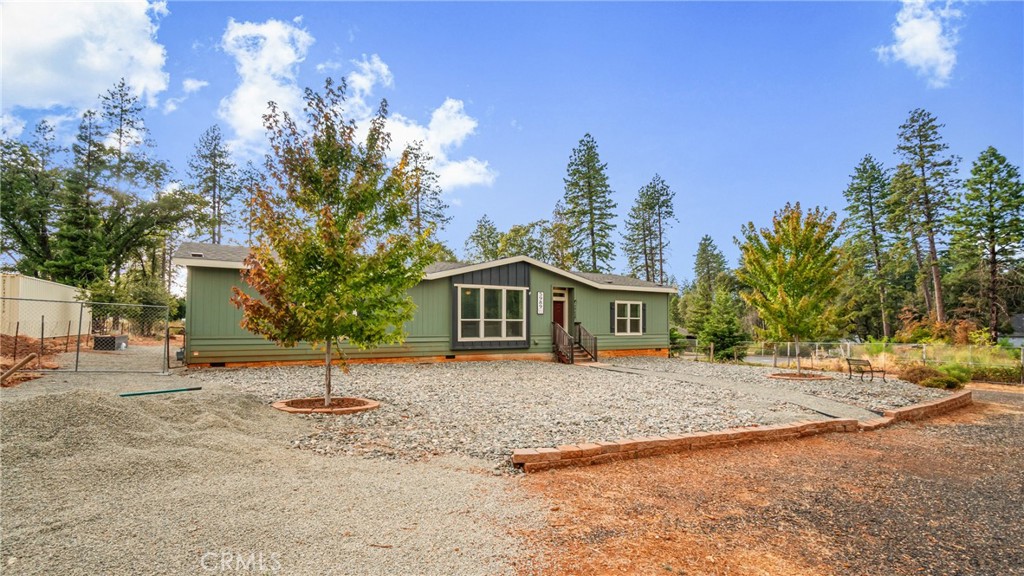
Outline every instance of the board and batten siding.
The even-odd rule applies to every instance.
[[[239,270],[216,268],[189,267],[187,278],[186,336],[186,357],[189,363],[208,364],[231,363],[303,361],[322,359],[323,353],[302,342],[291,348],[282,347],[241,327],[242,312],[229,302],[234,285],[242,288],[252,295],[252,290],[241,281]],[[442,356],[450,353],[446,324],[450,316],[448,280],[423,281],[412,289],[410,295],[417,306],[415,321],[406,324],[407,339],[403,344],[381,346],[374,350],[362,350],[352,346],[343,347],[346,356],[351,359],[410,356]]]
[[[669,294],[618,290],[599,290],[571,278],[521,262],[444,278],[423,281],[408,292],[417,307],[414,320],[406,324],[407,341],[397,345],[385,345],[373,350],[362,350],[349,346],[343,347],[346,357],[353,359],[406,357],[437,357],[474,354],[552,354],[551,325],[554,307],[552,297],[554,287],[570,289],[568,305],[570,321],[577,321],[598,338],[599,350],[663,349],[668,347],[668,310]],[[322,353],[303,343],[291,348],[281,347],[240,327],[242,313],[229,302],[232,287],[239,286],[252,293],[244,284],[237,269],[213,268],[190,266],[187,274],[186,353],[187,362],[197,364],[303,361],[322,360]],[[453,346],[451,334],[455,327],[456,295],[454,286],[458,284],[465,284],[527,287],[527,342],[496,343],[490,342],[471,347]],[[642,335],[614,335],[610,329],[610,303],[616,301],[641,301],[646,307],[646,329]],[[539,292],[544,292],[545,303],[543,315],[537,313],[537,296]]]
[[[470,285],[530,288],[531,265],[524,262],[519,262],[457,275],[451,277],[450,324],[446,330],[450,330],[450,345],[452,350],[462,351],[467,350],[490,350],[494,351],[511,350],[524,351],[530,347],[529,335],[531,326],[530,315],[526,314],[525,339],[510,341],[495,341],[461,342],[457,340],[458,304],[458,285]],[[531,298],[529,291],[523,306],[528,306]]]

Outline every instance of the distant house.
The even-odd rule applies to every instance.
[[[1015,314],[1010,316],[1010,322],[1013,331],[1007,338],[1012,345],[1019,347],[1024,346],[1024,314]]]
[[[669,299],[676,289],[623,276],[565,271],[523,255],[477,264],[442,262],[429,266],[423,280],[409,292],[417,308],[414,319],[406,325],[407,341],[367,351],[345,347],[345,355],[352,360],[408,359],[413,360],[530,359],[568,361],[567,354],[556,354],[554,340],[571,335],[578,343],[580,333],[595,337],[598,358],[623,355],[667,355],[669,343]],[[269,362],[297,362],[319,360],[323,356],[306,345],[284,349],[240,327],[242,313],[229,302],[232,286],[249,290],[239,276],[248,247],[185,243],[176,251],[173,263],[187,267],[185,360],[189,365],[220,366]],[[594,348],[592,339],[586,338],[587,349]]]

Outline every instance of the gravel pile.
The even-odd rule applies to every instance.
[[[460,454],[492,461],[495,471],[508,471],[508,457],[514,449],[720,429],[737,426],[780,423],[812,417],[814,413],[790,404],[768,402],[731,390],[555,363],[508,361],[422,364],[353,365],[349,374],[334,373],[335,394],[366,397],[382,402],[380,410],[339,417],[315,415],[303,417],[314,421],[316,431],[295,440],[295,446],[323,453],[359,454],[373,457],[415,459],[445,454]],[[282,367],[257,369],[191,371],[185,378],[198,385],[223,385],[260,396],[265,401],[322,395],[323,369],[318,367]]]
[[[190,574],[214,573],[351,574],[505,574],[532,567],[522,559],[536,556],[515,535],[542,525],[546,507],[521,495],[515,486],[488,473],[487,464],[467,458],[439,458],[413,464],[354,458],[327,458],[289,448],[289,441],[309,428],[310,422],[268,409],[261,398],[206,390],[186,395],[123,399],[109,393],[75,390],[65,393],[3,398],[0,404],[0,455],[3,465],[0,481],[0,570],[5,574]]]
[[[719,380],[723,382],[777,389],[789,389],[849,404],[877,412],[918,403],[946,396],[948,392],[919,386],[887,376],[885,383],[877,376],[873,382],[855,377],[849,380],[845,374],[829,373],[835,379],[820,381],[798,381],[770,379],[767,375],[783,371],[777,368],[718,363],[696,362],[691,360],[642,357],[623,357],[610,360],[614,365],[632,368],[677,374],[683,378],[689,376]]]

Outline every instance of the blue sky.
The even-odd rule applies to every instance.
[[[2,5],[2,126],[12,136],[44,117],[58,121],[63,139],[72,138],[78,114],[123,75],[147,103],[146,122],[160,154],[184,174],[186,159],[202,131],[220,123],[239,160],[260,154],[265,145],[259,116],[267,100],[298,107],[301,87],[322,85],[324,75],[346,76],[352,89],[351,115],[362,120],[382,97],[389,101],[396,144],[422,138],[435,156],[454,220],[442,237],[458,250],[480,216],[486,213],[502,228],[547,217],[564,190],[562,180],[572,148],[587,131],[595,136],[623,216],[640,188],[657,172],[674,188],[678,221],[671,235],[671,270],[680,280],[691,276],[693,254],[701,235],[710,234],[733,263],[737,253],[732,241],[743,223],[768,224],[772,213],[790,200],[840,210],[851,171],[865,153],[893,167],[897,130],[912,108],[925,107],[946,125],[942,133],[952,152],[963,157],[962,173],[986,146],[995,146],[1018,167],[1024,158],[1024,4],[1017,2],[901,2],[421,3],[139,2],[72,3],[6,2]]]

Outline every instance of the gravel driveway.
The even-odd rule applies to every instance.
[[[704,431],[756,424],[774,424],[821,416],[792,404],[766,401],[749,394],[715,387],[682,384],[676,381],[545,362],[508,361],[419,364],[355,364],[348,375],[334,374],[336,394],[361,396],[381,401],[382,409],[344,417],[314,415],[306,417],[314,421],[316,431],[296,440],[296,445],[323,453],[359,454],[373,457],[416,459],[442,454],[459,454],[488,460],[495,469],[510,471],[508,457],[516,449],[685,432]],[[285,398],[322,395],[323,367],[281,367],[256,369],[190,371],[186,378],[192,384],[233,388],[258,395],[268,402]]]
[[[798,381],[771,379],[767,375],[784,371],[777,368],[730,364],[701,362],[675,358],[623,357],[608,360],[613,365],[659,372],[669,372],[684,378],[688,376],[698,379],[706,378],[733,384],[740,388],[750,386],[781,390],[792,390],[849,404],[880,413],[887,409],[896,408],[947,396],[948,392],[936,389],[926,388],[888,376],[884,382],[877,376],[873,381],[851,378],[839,373],[825,373],[834,379],[821,381]]]

